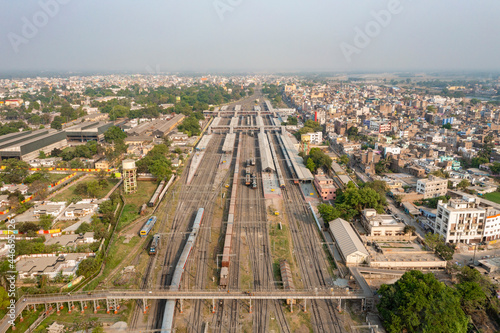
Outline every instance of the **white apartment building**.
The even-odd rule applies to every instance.
[[[447,189],[448,181],[445,179],[431,175],[430,175],[428,179],[421,179],[417,181],[417,185],[416,192],[424,195],[424,199],[437,197],[445,195],[447,193]]]
[[[451,199],[448,203],[444,203],[440,200],[438,203],[436,220],[434,226],[434,232],[442,235],[447,243],[464,243],[468,244],[475,243],[480,243],[482,240],[486,215],[486,210],[479,207],[480,198],[470,198],[465,196],[461,199]]]
[[[486,208],[486,217],[483,237],[483,241],[488,242],[500,239],[500,210],[491,208]]]

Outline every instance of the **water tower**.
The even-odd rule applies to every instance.
[[[122,161],[122,166],[123,172],[122,174],[124,186],[124,190],[126,194],[129,193],[135,192],[137,189],[137,169],[135,164],[135,160],[129,159],[127,159]]]

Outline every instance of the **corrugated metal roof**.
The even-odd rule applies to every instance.
[[[265,133],[260,132],[259,134],[258,132],[258,138],[260,151],[261,159],[262,170],[267,171],[271,170],[275,172],[275,168],[269,146],[269,143],[265,134]]]
[[[342,254],[345,259],[350,255],[359,252],[364,254],[368,256],[368,252],[361,241],[356,233],[350,223],[340,218],[338,218],[328,223],[329,225],[330,231]]]

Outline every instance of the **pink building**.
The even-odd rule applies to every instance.
[[[324,175],[315,175],[314,182],[314,184],[319,194],[324,201],[333,200],[335,200],[337,187],[334,184],[334,180]]]

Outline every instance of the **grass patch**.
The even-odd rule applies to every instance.
[[[111,272],[121,263],[135,246],[139,242],[143,240],[139,236],[135,236],[131,239],[129,243],[124,243],[125,236],[120,237],[111,244],[107,257],[105,259],[105,265],[102,276],[101,275],[86,286],[83,290],[94,290],[102,281],[106,279]]]
[[[126,204],[124,207],[122,214],[119,221],[118,220],[117,230],[120,230],[127,226],[132,221],[139,217],[139,208],[132,204]]]
[[[494,202],[500,204],[500,192],[491,192],[493,193],[488,193],[482,196],[482,197],[486,199]]]
[[[140,181],[138,185],[137,191],[135,193],[125,194],[123,196],[125,204],[122,214],[118,223],[117,230],[121,230],[128,225],[137,218],[139,217],[139,212],[142,205],[148,202],[158,186],[158,182]],[[152,207],[147,207],[145,214],[147,215],[151,213],[153,209]]]
[[[79,196],[84,199],[87,198],[92,198],[84,195],[75,194],[75,190],[78,183],[74,183],[73,185],[69,186],[62,191],[51,198],[51,201],[56,202],[64,202],[73,197]],[[117,184],[119,180],[117,179],[113,179],[107,178],[108,183],[107,186],[99,189],[96,194],[96,198],[101,198],[105,196],[113,187],[113,186]],[[97,180],[97,177],[88,177],[81,182],[88,182],[92,180]]]
[[[70,174],[58,173],[49,173],[48,176],[48,178],[51,184],[56,182],[68,176]]]

